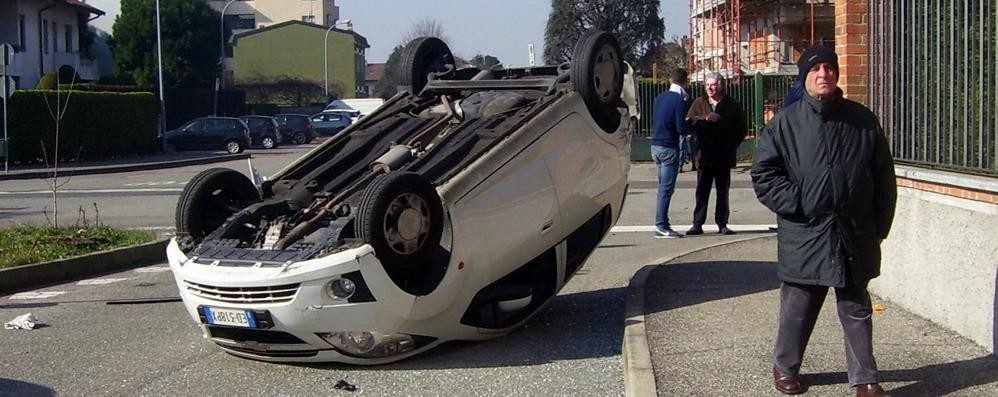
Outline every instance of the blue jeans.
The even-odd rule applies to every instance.
[[[680,164],[679,149],[653,145],[651,147],[651,155],[658,172],[658,180],[659,184],[656,205],[656,227],[661,229],[670,228],[670,224],[668,216],[668,212],[675,186]]]

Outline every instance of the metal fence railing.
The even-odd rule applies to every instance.
[[[998,100],[995,85],[998,71],[998,4],[993,0],[887,0],[870,2],[870,80],[868,98],[872,109],[877,112],[890,136],[893,154],[896,161],[964,172],[998,176]]]
[[[782,106],[783,101],[794,80],[794,76],[772,75],[758,75],[742,77],[737,81],[727,83],[726,93],[732,97],[741,105],[746,118],[749,136],[753,136],[762,129],[764,125]],[[653,103],[654,99],[661,93],[668,90],[669,84],[646,81],[640,81],[638,85],[639,100],[641,115],[636,134],[646,137],[651,136]],[[690,95],[694,98],[705,95],[702,82],[692,82],[690,86]]]

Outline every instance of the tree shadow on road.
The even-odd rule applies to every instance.
[[[443,344],[431,350],[399,362],[376,367],[357,367],[334,364],[308,365],[312,367],[329,369],[396,370],[507,367],[544,364],[557,361],[620,356],[623,328],[625,296],[624,287],[564,294],[555,297],[521,327],[506,335],[492,340],[476,342],[454,342]]]
[[[42,385],[5,378],[0,378],[0,397],[13,396],[51,397],[58,396],[56,392],[50,388]]]
[[[778,289],[781,285],[776,275],[776,263],[761,261],[715,261],[711,262],[694,262],[659,265],[651,273],[646,283],[645,294],[645,313],[650,314],[682,307]]]
[[[992,385],[991,392],[985,392],[979,395],[998,395],[998,358],[989,355],[967,360],[936,364],[932,364],[913,369],[881,370],[879,376],[881,382],[890,382],[911,383],[903,386],[887,390],[894,397],[912,396],[940,396],[958,392],[964,389],[977,386]],[[824,372],[826,373],[802,374],[802,381],[810,385],[848,384],[847,374],[843,372]]]

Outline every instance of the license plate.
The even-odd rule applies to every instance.
[[[208,324],[252,328],[256,328],[256,320],[252,311],[246,310],[230,309],[226,309],[207,307],[203,307],[203,312]]]

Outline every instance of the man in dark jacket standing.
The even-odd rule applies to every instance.
[[[825,47],[813,47],[805,50],[797,64],[806,93],[801,99],[774,116],[761,136],[751,173],[756,196],[778,216],[778,275],[781,281],[779,322],[773,357],[774,386],[783,393],[794,394],[803,392],[798,375],[803,355],[828,288],[835,288],[838,316],[843,328],[849,381],[858,396],[885,396],[878,382],[878,372],[872,349],[872,308],[866,284],[880,272],[880,242],[887,237],[892,223],[896,199],[896,183],[891,155],[886,138],[876,116],[863,105],[843,98],[837,86],[838,76],[837,54]]]
[[[706,222],[708,204],[712,184],[716,187],[715,221],[721,234],[735,234],[727,226],[729,214],[729,195],[731,168],[735,167],[737,148],[745,138],[746,128],[743,112],[740,105],[732,98],[724,93],[724,79],[719,73],[711,73],[704,80],[706,96],[699,97],[691,104],[687,117],[698,144],[697,160],[693,163],[698,165],[693,224],[686,235],[696,235],[703,234],[702,225]]]

